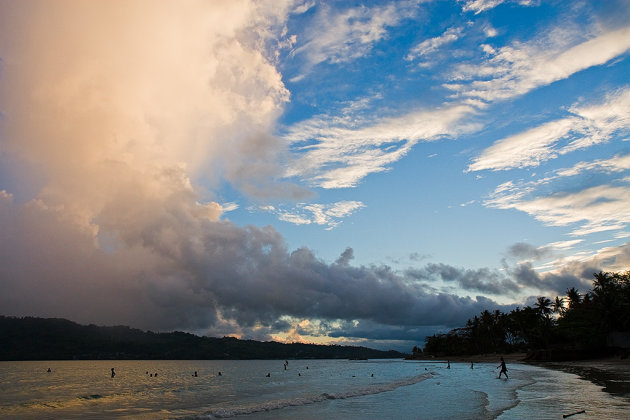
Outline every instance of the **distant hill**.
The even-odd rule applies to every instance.
[[[226,337],[222,338],[202,337],[183,332],[155,333],[123,326],[106,327],[93,325],[84,326],[65,319],[26,317],[21,318],[0,316],[0,360],[113,360],[170,360],[283,359],[401,358],[406,355],[396,351],[382,351],[364,347],[329,345],[302,344],[298,343],[286,344],[275,342],[263,342]]]

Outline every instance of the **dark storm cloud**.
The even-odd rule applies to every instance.
[[[420,269],[409,269],[406,274],[419,280],[426,280],[439,279],[448,282],[456,283],[461,289],[476,291],[498,295],[506,294],[510,292],[514,292],[519,289],[518,284],[496,271],[485,268],[477,269],[467,269],[454,267],[450,265],[439,263],[431,263]]]
[[[420,327],[406,326],[387,326],[376,324],[369,322],[365,322],[356,327],[350,326],[346,326],[337,330],[332,331],[327,335],[335,337],[362,338],[372,340],[399,340],[403,341],[418,340],[419,337],[425,337],[450,328],[443,326],[424,326]]]
[[[533,267],[531,263],[523,263],[516,266],[511,272],[515,280],[522,285],[539,291],[543,294],[564,296],[567,290],[573,287],[579,290],[588,290],[592,286],[593,274],[602,271],[597,261],[593,261],[569,263],[564,265],[562,269],[556,272],[542,273],[537,272]]]
[[[460,269],[444,264],[428,264],[421,268],[399,273],[384,265],[354,266],[349,264],[354,252],[348,247],[332,265],[320,260],[306,247],[289,252],[282,236],[273,228],[239,227],[227,222],[200,217],[194,196],[178,193],[179,199],[154,202],[149,213],[142,212],[142,217],[133,217],[132,208],[100,213],[101,226],[117,226],[117,247],[107,252],[96,246],[94,233],[67,217],[62,208],[51,208],[37,201],[17,206],[8,193],[0,194],[0,288],[0,306],[4,314],[66,317],[77,321],[104,324],[126,324],[154,330],[178,329],[209,332],[214,335],[239,334],[247,338],[269,339],[275,334],[295,328],[295,323],[284,318],[320,320],[321,324],[299,329],[300,334],[371,339],[411,340],[417,334],[424,334],[427,328],[463,326],[469,318],[485,309],[510,310],[485,296],[468,297],[436,292],[424,285],[436,279],[455,284],[464,289],[500,295],[526,287],[548,296],[561,295],[570,287],[588,289],[598,266],[596,261],[569,265],[563,271],[539,274],[529,262],[509,269],[506,275],[486,269]],[[140,203],[150,199],[139,196]]]
[[[228,222],[215,222],[195,217],[183,195],[177,204],[154,209],[150,216],[127,227],[120,235],[124,240],[116,251],[107,253],[95,247],[92,234],[63,218],[59,211],[36,205],[17,206],[6,193],[1,202],[2,256],[2,288],[6,291],[0,299],[4,313],[19,315],[64,316],[81,322],[124,323],[157,330],[210,328],[230,319],[243,330],[259,324],[271,325],[284,315],[300,318],[365,320],[388,326],[457,325],[484,308],[485,301],[452,295],[428,293],[416,282],[395,272],[387,266],[357,267],[338,263],[328,264],[316,258],[310,249],[301,248],[289,253],[282,237],[272,228],[240,228]],[[349,248],[339,257],[342,262],[353,254]],[[116,225],[125,225],[117,220]]]
[[[542,248],[533,246],[529,244],[520,242],[509,247],[508,254],[513,257],[521,259],[525,258],[530,259],[538,260],[543,258],[548,257],[552,254],[550,249],[544,247]]]
[[[354,252],[352,248],[348,247],[344,251],[336,261],[336,264],[341,265],[348,265],[350,261],[354,258]]]

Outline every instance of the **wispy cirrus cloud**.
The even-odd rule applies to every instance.
[[[600,232],[626,229],[630,222],[630,213],[627,209],[630,204],[630,193],[629,178],[618,177],[630,168],[630,155],[619,154],[609,158],[578,162],[571,167],[555,169],[550,175],[526,182],[509,181],[499,185],[484,204],[490,207],[505,209],[516,209],[527,213],[549,226],[574,226],[570,234],[574,236],[582,236]],[[622,135],[630,130],[630,88],[625,88],[608,96],[606,100],[599,104],[570,108],[571,116],[550,122],[496,142],[473,161],[467,171],[491,170],[495,171],[537,166],[542,163],[573,151],[610,141],[615,136]],[[593,180],[592,174],[597,173],[613,176],[599,181],[598,185],[587,184],[576,190],[580,183],[573,183],[572,191],[565,191],[557,184],[567,178],[588,175]],[[541,194],[542,187],[547,191],[556,191]],[[570,241],[568,247],[576,244]],[[568,243],[559,243],[564,247]]]
[[[463,121],[486,106],[487,102],[510,98],[569,76],[588,67],[605,63],[630,49],[630,26],[606,32],[587,40],[570,31],[557,31],[546,37],[526,44],[518,43],[496,50],[489,46],[484,49],[490,58],[480,66],[463,64],[456,67],[453,73],[453,81],[444,85],[457,93],[451,103],[430,111],[423,110],[413,111],[398,117],[367,118],[367,112],[314,117],[291,126],[283,137],[291,143],[296,158],[285,173],[286,177],[297,177],[308,181],[310,185],[325,188],[345,188],[354,187],[369,174],[387,171],[390,165],[405,156],[414,145],[421,141],[432,141],[481,128],[481,124],[468,124]],[[630,96],[627,92],[601,107],[574,107],[569,117],[551,122],[499,141],[489,148],[468,167],[468,171],[498,170],[537,165],[558,155],[606,140],[612,131],[627,125],[628,113],[626,105]],[[460,32],[453,28],[437,38],[418,45],[410,53],[408,58],[429,54],[441,45],[455,40]],[[555,147],[562,139],[567,143],[561,148]],[[609,116],[606,112],[618,113],[616,119]]]
[[[416,59],[430,54],[442,47],[458,40],[462,32],[462,28],[457,27],[453,27],[446,30],[442,35],[432,38],[423,41],[411,48],[405,59],[409,61],[412,61]]]
[[[604,142],[609,141],[612,135],[623,131],[630,130],[630,87],[609,96],[603,103],[589,106],[574,106],[568,111],[572,114],[565,118],[551,121],[517,134],[497,141],[491,146],[483,151],[468,167],[468,171],[494,170],[494,171],[537,166],[543,162],[573,151]],[[618,158],[617,160],[608,162],[610,168],[620,164],[625,165],[625,160]],[[582,164],[581,168],[575,168],[575,170],[588,168],[588,164]],[[600,161],[600,165],[607,164]]]
[[[465,12],[471,11],[478,14],[496,7],[504,2],[506,0],[466,0],[462,2],[464,3],[461,9]]]
[[[550,243],[545,246],[545,248],[555,250],[566,250],[571,249],[577,245],[584,242],[584,240],[582,239],[576,239],[574,240],[558,241]]]
[[[588,188],[572,193],[558,193],[546,196],[530,198],[531,194],[536,189],[532,186],[523,187],[510,182],[498,186],[485,204],[490,207],[504,209],[515,209],[528,213],[548,226],[560,226],[579,225],[570,233],[575,236],[580,236],[598,232],[625,229],[630,222],[630,185],[613,186],[603,185]]]
[[[630,154],[622,156],[619,155],[609,159],[601,159],[590,162],[580,162],[570,168],[562,169],[557,172],[558,176],[575,176],[587,171],[600,171],[608,173],[619,173],[630,169]]]
[[[452,75],[452,81],[443,85],[454,92],[456,97],[471,98],[488,102],[507,99],[524,94],[539,87],[564,79],[582,70],[595,66],[604,64],[627,52],[630,48],[630,25],[599,33],[585,39],[583,32],[558,30],[544,37],[525,43],[516,42],[511,45],[502,47],[496,50],[488,46],[484,49],[490,58],[481,64],[462,64],[455,69]]]
[[[523,6],[530,6],[534,5],[538,3],[538,1],[532,0],[513,0],[509,1],[503,0],[463,0],[463,4],[462,9],[465,12],[474,12],[475,15],[492,9],[504,3],[516,3]]]
[[[479,127],[465,124],[461,121],[475,111],[470,105],[455,105],[433,110],[421,110],[398,117],[383,118],[375,123],[367,120],[358,121],[350,117],[344,118],[318,117],[291,126],[284,137],[293,144],[293,150],[300,154],[285,173],[287,177],[297,176],[307,180],[312,184],[324,188],[343,188],[354,187],[368,174],[386,171],[389,165],[406,155],[411,148],[420,141],[433,141]]]
[[[305,204],[299,204],[290,210],[283,209],[272,206],[262,206],[261,210],[276,214],[280,220],[298,225],[315,224],[325,226],[328,231],[336,227],[341,223],[343,218],[348,216],[356,212],[365,207],[365,204],[359,201],[341,201],[329,204],[319,204],[315,203]]]
[[[349,8],[342,12],[334,11],[324,4],[320,4],[315,22],[304,35],[304,41],[297,40],[299,46],[293,50],[293,55],[304,55],[308,69],[322,62],[337,63],[348,62],[361,57],[371,50],[375,43],[387,37],[388,33],[387,28],[398,24],[402,18],[414,16],[416,1],[405,1],[403,2],[395,2],[382,6],[368,7],[364,6]]]

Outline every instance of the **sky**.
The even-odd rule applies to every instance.
[[[630,1],[481,0],[337,1],[159,0],[0,0],[0,315],[58,317],[78,322],[261,340],[362,345],[408,352],[428,335],[458,327],[484,309],[505,311],[532,303],[539,296],[564,296],[570,287],[588,291],[595,272],[630,270]]]

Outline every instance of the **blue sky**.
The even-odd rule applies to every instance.
[[[330,262],[347,246],[353,247],[358,264],[385,263],[401,269],[418,264],[413,255],[465,268],[498,267],[511,246],[521,242],[538,249],[549,247],[557,251],[554,259],[593,256],[603,248],[627,243],[627,224],[618,208],[626,188],[628,136],[628,46],[628,4],[609,2],[439,2],[314,3],[306,12],[288,19],[288,34],[295,35],[295,43],[280,55],[277,66],[292,97],[279,121],[277,135],[289,142],[293,160],[289,172],[297,184],[306,185],[317,195],[307,201],[272,203],[276,212],[269,218],[251,212],[251,206],[229,214],[233,220],[246,224],[251,218],[275,225],[293,247],[308,246]],[[351,201],[339,217],[317,217],[308,206],[326,209]],[[591,190],[593,200],[620,200],[604,215],[584,197]]]
[[[569,286],[586,291],[596,270],[625,271],[630,265],[630,136],[630,4],[625,1],[370,1],[176,2],[30,1],[0,3],[0,209],[2,306],[6,315],[55,316],[103,324],[117,323],[158,330],[182,329],[204,334],[293,341],[354,343],[406,350],[433,332],[457,327],[481,310],[525,305],[535,296],[562,296]]]

